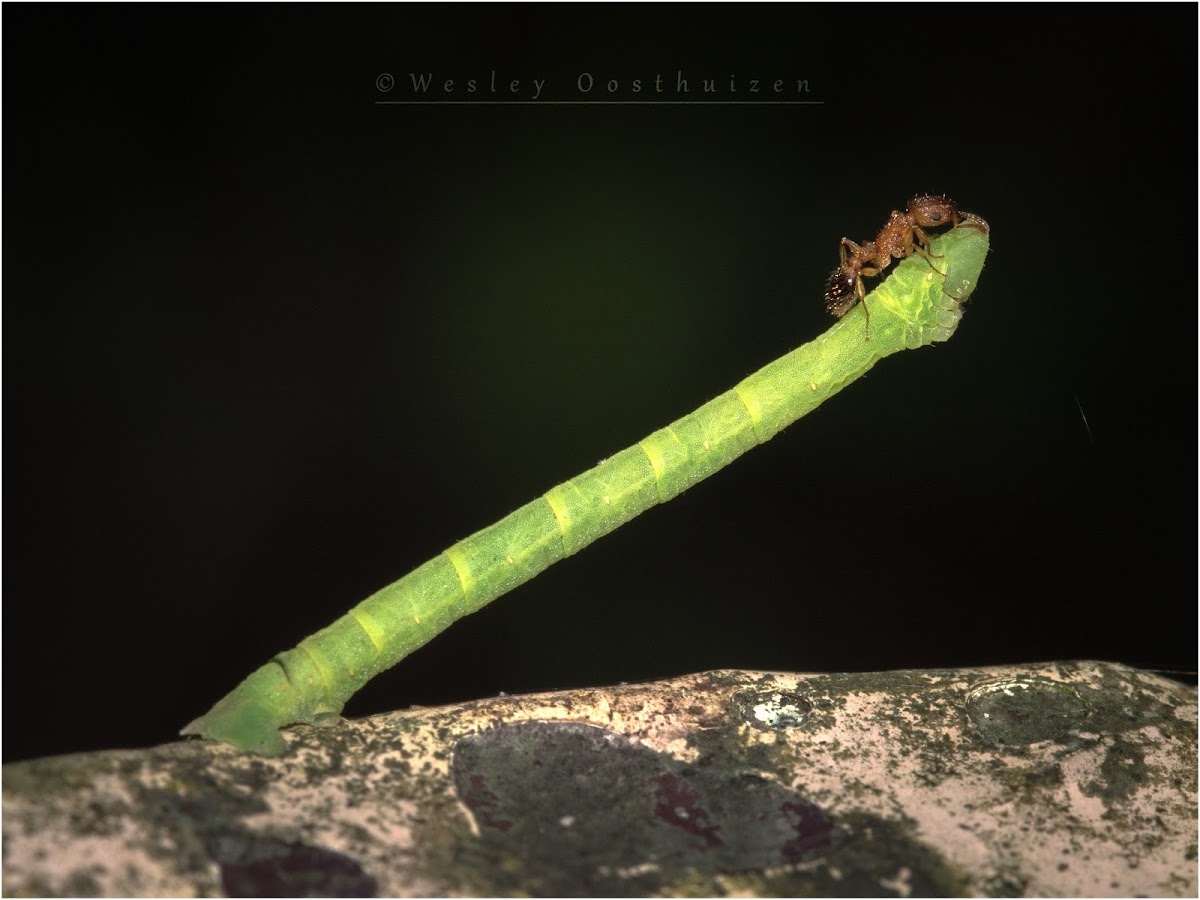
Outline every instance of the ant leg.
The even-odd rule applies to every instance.
[[[864,312],[865,318],[865,340],[870,342],[869,323],[869,309],[865,302],[865,289],[861,277],[857,279],[856,290],[859,302]],[[864,268],[863,272],[868,273]]]
[[[847,238],[843,237],[839,248],[841,264],[844,267],[847,263],[846,249],[848,245],[851,249],[851,254],[854,258],[859,259],[867,258],[862,247]]]
[[[913,231],[916,236],[918,243],[914,248],[918,254],[928,259],[935,258],[945,258],[941,255],[932,253],[930,240],[927,234],[918,226],[913,225]]]
[[[932,258],[942,259],[945,255],[933,254],[928,236],[916,225],[913,229],[917,237],[918,243],[914,244],[912,249],[919,255],[924,258],[933,270],[944,277],[945,273],[938,269],[933,265]]]

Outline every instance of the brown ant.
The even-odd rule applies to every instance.
[[[846,238],[841,239],[840,252],[841,265],[829,275],[825,292],[825,307],[830,314],[841,317],[866,297],[862,277],[877,275],[889,266],[893,258],[903,259],[915,251],[933,267],[932,259],[941,257],[932,253],[929,237],[923,229],[939,227],[949,222],[956,228],[961,221],[987,234],[989,225],[980,217],[970,213],[958,211],[952,201],[940,195],[921,195],[911,199],[904,212],[892,211],[888,221],[874,239],[860,245]],[[869,311],[864,304],[866,318],[866,339],[869,340]]]

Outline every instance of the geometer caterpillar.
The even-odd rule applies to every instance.
[[[446,628],[655,505],[667,501],[770,438],[870,369],[881,357],[950,338],[962,314],[961,307],[978,280],[989,245],[988,234],[965,224],[933,239],[931,251],[938,267],[915,255],[902,260],[890,276],[824,334],[759,370],[725,393],[578,476],[555,487],[493,525],[465,538],[400,580],[371,595],[338,620],[256,670],[205,715],[188,724],[181,733],[229,742],[245,751],[276,755],[287,748],[278,729],[292,723],[319,724],[339,715],[346,701],[373,676],[392,666]],[[864,304],[870,308],[871,339],[864,336]]]

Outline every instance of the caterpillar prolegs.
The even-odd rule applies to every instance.
[[[961,225],[931,241],[935,263],[915,255],[901,261],[892,275],[821,336],[764,367],[718,397],[453,546],[403,578],[373,594],[330,625],[260,667],[203,716],[188,724],[180,733],[229,742],[242,750],[274,755],[287,748],[278,729],[292,723],[317,723],[339,714],[346,701],[372,677],[400,661],[463,616],[473,612],[657,504],[665,502],[770,438],[870,369],[883,356],[951,338],[981,272],[989,244],[987,232]],[[871,310],[870,341],[864,334],[865,305]]]

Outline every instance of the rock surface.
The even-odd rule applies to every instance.
[[[14,763],[3,768],[3,891],[6,896],[89,895],[125,896],[752,895],[762,896],[1111,895],[1197,895],[1197,714],[1195,690],[1140,671],[1101,662],[1061,662],[996,668],[816,675],[715,671],[655,683],[487,699],[450,707],[407,710],[321,728],[289,728],[287,755],[269,760],[198,740],[135,751],[97,752]]]

